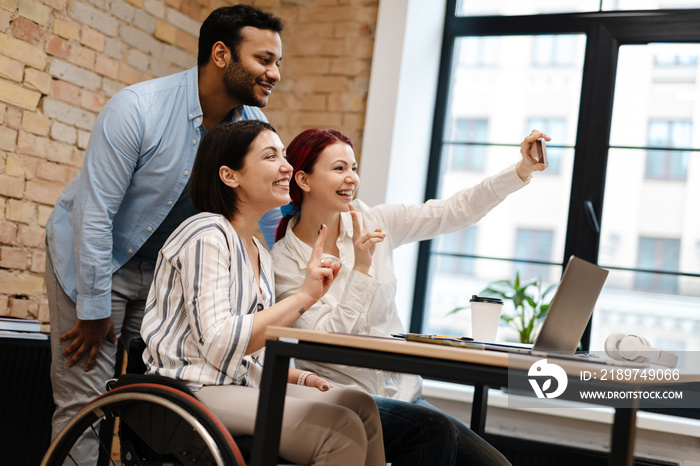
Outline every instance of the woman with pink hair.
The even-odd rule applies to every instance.
[[[287,157],[294,170],[290,185],[291,203],[282,209],[284,217],[277,231],[277,241],[272,249],[277,299],[282,299],[298,291],[302,283],[314,240],[321,224],[327,225],[328,231],[322,258],[342,264],[339,274],[327,293],[312,306],[294,323],[295,327],[342,333],[382,336],[405,331],[395,305],[396,279],[393,270],[393,249],[405,243],[424,240],[466,228],[475,223],[512,193],[528,184],[534,171],[542,171],[547,167],[531,156],[538,138],[551,139],[536,129],[521,142],[521,161],[472,187],[462,190],[445,200],[433,200],[417,205],[382,205],[371,207],[353,198],[360,182],[351,139],[341,132],[331,129],[310,129],[299,134],[287,147]],[[421,397],[421,379],[417,376],[365,368],[296,360],[297,367],[314,372],[338,386],[355,388],[373,395],[378,406],[382,423],[386,460],[394,465],[498,465],[509,464],[504,456],[460,422],[435,408]]]

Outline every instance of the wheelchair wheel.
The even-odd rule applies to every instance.
[[[220,421],[197,399],[176,389],[156,384],[142,383],[117,388],[106,393],[86,405],[59,434],[48,449],[41,464],[47,466],[69,464],[83,465],[71,456],[70,452],[75,443],[84,435],[99,441],[99,426],[104,421],[119,421],[122,465],[153,465],[162,464],[244,466],[245,462],[233,439]],[[108,446],[100,444],[99,448],[104,451]]]

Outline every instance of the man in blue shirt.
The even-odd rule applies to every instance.
[[[186,218],[196,213],[189,199],[188,179],[200,141],[207,132],[223,120],[256,119],[268,121],[258,107],[264,107],[280,75],[282,20],[245,4],[216,9],[204,22],[200,31],[197,66],[184,72],[134,85],[120,91],[107,103],[96,120],[81,171],[63,191],[47,224],[47,254],[46,283],[50,308],[52,359],[51,375],[56,411],[53,418],[53,437],[57,434],[74,414],[87,402],[105,390],[105,382],[113,376],[117,338],[121,338],[127,348],[130,341],[139,334],[145,301],[152,279],[157,253],[171,232]],[[281,214],[273,210],[263,218],[260,228],[270,245]],[[77,456],[92,455],[92,446],[84,440],[74,450]]]

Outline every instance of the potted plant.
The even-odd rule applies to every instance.
[[[539,325],[544,318],[551,304],[551,300],[549,296],[556,287],[556,284],[550,286],[543,293],[541,278],[536,278],[521,284],[519,273],[516,271],[515,280],[501,280],[490,283],[479,295],[501,298],[504,302],[504,307],[501,316],[501,321],[513,327],[518,333],[521,343],[533,343]],[[449,312],[448,315],[455,313],[467,307],[457,307]],[[510,300],[512,307],[507,304]]]

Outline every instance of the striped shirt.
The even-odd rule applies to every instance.
[[[255,312],[274,304],[274,277],[269,253],[255,238],[260,264],[260,292],[254,278],[254,273],[242,241],[228,220],[219,214],[202,213],[186,219],[168,239],[159,254],[153,282],[150,288],[141,329],[141,334],[147,345],[143,358],[150,374],[157,374],[181,380],[196,390],[204,385],[226,385],[230,384],[258,387],[264,358],[264,348],[245,356],[246,349],[250,340]]]

